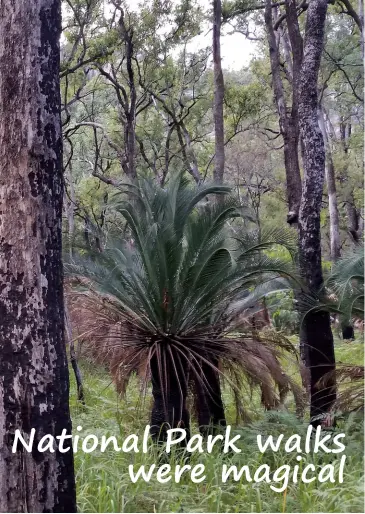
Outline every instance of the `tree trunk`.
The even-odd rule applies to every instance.
[[[304,170],[304,178],[299,219],[299,248],[301,273],[307,284],[308,290],[318,294],[323,284],[323,279],[321,261],[321,245],[320,218],[325,170],[325,152],[324,143],[318,120],[318,96],[317,89],[318,75],[324,40],[324,33],[327,5],[327,0],[311,0],[308,6],[305,34],[303,60],[302,64],[300,86],[299,119],[300,133],[303,144]],[[312,424],[317,425],[330,409],[336,397],[334,377],[326,386],[317,384],[319,380],[327,373],[335,370],[335,360],[333,338],[331,330],[329,313],[322,311],[312,311],[303,320],[301,337],[305,344],[306,354],[306,364],[310,370],[311,407],[310,412]]]
[[[152,356],[150,363],[152,386],[153,404],[151,416],[151,434],[153,439],[159,441],[164,441],[166,437],[166,430],[170,428],[183,428],[190,432],[190,419],[186,404],[188,388],[188,371],[186,362],[181,362],[181,357],[171,349],[171,353],[166,350],[161,349],[160,356],[160,360],[156,353]],[[162,344],[170,344],[167,342]]]
[[[210,359],[212,363],[213,367],[206,363],[201,362],[201,371],[200,380],[195,376],[196,404],[196,408],[199,427],[202,433],[214,432],[215,427],[222,426],[226,426],[226,422],[218,370],[213,368],[218,368],[218,359]],[[206,356],[207,361],[210,356]]]
[[[65,316],[65,326],[67,337],[67,342],[69,346],[70,361],[74,372],[77,389],[77,395],[78,401],[85,405],[85,400],[83,386],[82,376],[81,371],[79,367],[75,350],[74,340],[72,334],[72,330],[71,321],[68,312],[67,304],[66,301],[64,306]]]
[[[343,340],[354,340],[355,338],[354,329],[352,325],[347,321],[348,322],[343,323],[341,327],[342,332],[342,336]]]
[[[298,38],[294,38],[295,31],[295,27],[289,31],[293,52],[293,75],[292,79],[293,85],[292,105],[290,113],[288,112],[283,84],[281,76],[281,69],[278,40],[273,25],[272,5],[270,0],[266,0],[265,9],[265,23],[268,42],[272,75],[272,85],[274,94],[274,98],[278,113],[280,129],[284,143],[284,160],[286,176],[286,185],[288,209],[287,220],[288,224],[296,224],[298,220],[301,195],[301,181],[298,150],[299,136],[298,113],[298,96],[297,92],[298,76],[301,63],[301,58],[302,50],[300,33]]]
[[[224,135],[224,117],[223,113],[224,93],[224,81],[221,63],[221,49],[220,45],[221,25],[222,11],[221,0],[213,0],[213,52],[214,74],[214,113],[215,139],[214,177],[215,182],[222,183],[223,181],[225,162]]]
[[[341,249],[339,226],[339,214],[337,200],[335,173],[331,149],[326,126],[323,109],[321,106],[318,111],[319,117],[319,123],[322,133],[324,141],[326,158],[325,173],[327,188],[329,205],[330,235],[331,260],[334,262],[340,257]]]
[[[61,29],[61,2],[57,0],[3,0],[0,4],[0,251],[0,486],[0,512],[76,512],[73,452],[38,452],[37,443],[46,434],[59,436],[64,428],[70,436],[71,426],[68,400],[69,384],[64,335],[63,278],[61,256],[61,224],[63,191],[59,77],[59,41]],[[33,451],[29,453],[19,444],[16,452],[12,453],[15,431],[19,429],[24,438],[28,439],[32,427],[35,431]]]
[[[362,236],[362,227],[360,221],[360,214],[355,204],[355,203],[352,191],[348,196],[345,205],[346,210],[348,231],[354,243],[357,244]]]

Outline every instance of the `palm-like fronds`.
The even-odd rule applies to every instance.
[[[364,385],[364,366],[338,363],[336,370],[325,375],[319,385],[326,387],[329,382],[333,381],[333,376],[334,374],[338,388],[336,401],[332,407],[332,411],[337,415],[344,413],[356,412],[364,410],[364,396],[365,392]]]
[[[327,286],[334,295],[334,299],[337,303],[338,310],[342,313],[346,319],[351,319],[351,317],[357,317],[364,320],[364,250],[362,245],[358,245],[353,253],[343,257],[335,264],[332,272],[327,281]]]
[[[103,326],[111,323],[117,327],[114,343],[108,342],[108,348],[116,348],[122,365],[130,371],[137,362],[147,362],[153,385],[155,405],[160,404],[155,413],[156,424],[183,422],[188,424],[185,401],[189,387],[193,387],[215,422],[220,420],[210,414],[220,402],[219,375],[224,364],[238,366],[249,376],[251,381],[260,386],[268,406],[275,406],[273,387],[277,384],[281,392],[293,385],[280,368],[278,356],[269,341],[253,340],[245,334],[232,336],[240,309],[231,309],[244,290],[252,289],[263,281],[270,282],[276,277],[285,276],[289,280],[294,273],[290,263],[271,258],[264,253],[275,244],[286,245],[288,242],[280,231],[266,234],[243,234],[228,227],[228,221],[241,216],[241,209],[223,186],[208,186],[192,187],[179,175],[171,180],[165,189],[150,181],[144,180],[139,186],[130,188],[128,198],[117,197],[114,208],[128,224],[128,238],[116,237],[108,241],[103,252],[80,255],[66,266],[66,270],[78,279],[94,307],[89,310],[97,325],[94,336],[103,339]],[[217,195],[224,195],[218,203],[213,197]]]
[[[319,294],[314,294],[310,292],[301,295],[300,310],[306,314],[314,310],[326,310],[340,316],[343,323],[350,323],[351,319],[356,318],[362,320],[364,319],[364,252],[363,247],[359,245],[354,252],[343,257],[336,262],[323,287]]]

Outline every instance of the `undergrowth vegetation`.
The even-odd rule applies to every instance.
[[[158,483],[154,477],[149,483],[140,480],[133,484],[128,473],[128,464],[148,466],[159,461],[158,449],[153,445],[147,454],[114,452],[112,448],[102,453],[98,450],[88,454],[81,452],[75,454],[76,464],[79,511],[84,512],[364,512],[363,477],[363,423],[361,414],[340,417],[335,431],[345,432],[346,456],[344,483],[291,483],[283,493],[275,493],[267,483],[252,484],[245,481],[221,483],[220,477],[223,464],[240,466],[247,465],[254,470],[261,464],[268,463],[273,470],[295,458],[296,454],[289,455],[282,449],[276,453],[270,452],[260,453],[256,444],[256,436],[283,433],[289,437],[293,433],[306,434],[307,420],[300,421],[290,412],[263,412],[259,396],[248,399],[252,423],[243,426],[235,424],[234,400],[229,391],[224,390],[223,394],[226,407],[227,423],[232,424],[235,432],[241,435],[240,446],[243,451],[239,454],[223,454],[217,449],[210,454],[191,453],[189,464],[205,463],[207,479],[201,484],[193,484],[188,476],[183,476],[179,484],[171,481],[166,484]],[[133,377],[129,384],[125,399],[121,400],[116,393],[109,374],[104,370],[86,363],[81,363],[84,379],[86,405],[82,406],[76,399],[75,385],[72,378],[71,405],[74,429],[82,425],[81,437],[91,433],[97,436],[112,435],[124,438],[133,433],[143,435],[144,427],[148,424],[151,393],[147,394],[145,402],[141,403],[138,378]],[[336,343],[336,359],[342,363],[363,363],[363,343],[359,341],[347,344]],[[320,465],[338,459],[335,455],[320,454],[304,455],[305,462]],[[171,455],[170,465],[186,463],[186,455]],[[197,427],[192,426],[192,433],[197,433]]]

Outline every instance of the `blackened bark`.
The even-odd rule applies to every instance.
[[[61,0],[3,0],[0,5],[0,274],[0,512],[76,512],[75,488],[72,450],[65,453],[38,452],[37,443],[44,434],[60,435],[64,428],[70,435],[71,425],[68,400],[69,384],[64,334],[63,278],[61,256],[61,224],[63,191],[59,75],[59,41],[61,29]],[[19,429],[24,437],[28,437],[33,427],[36,433],[33,451],[29,453],[22,447],[12,454],[15,430]]]
[[[214,116],[215,138],[214,176],[214,181],[221,184],[223,181],[225,162],[224,135],[224,115],[223,111],[224,97],[224,81],[221,62],[221,47],[220,43],[222,10],[221,0],[213,0],[213,53],[214,75]]]
[[[343,340],[354,340],[355,338],[354,330],[353,326],[346,323],[341,327],[342,329],[342,336]]]
[[[150,361],[150,368],[152,385],[153,405],[151,415],[151,435],[154,440],[159,441],[164,441],[166,437],[166,430],[170,428],[184,428],[190,436],[190,417],[186,406],[188,387],[188,371],[186,363],[182,363],[178,354],[175,355],[173,348],[170,353],[168,350],[162,350],[160,360],[155,352]],[[162,344],[170,344],[167,342]]]
[[[206,356],[207,360],[211,361],[211,365],[205,362],[201,362],[200,378],[195,377],[196,407],[199,427],[201,432],[205,434],[210,431],[214,431],[215,428],[219,426],[226,426],[225,414],[221,391],[221,387],[219,378],[219,374],[217,370],[218,366],[218,359],[213,359]]]
[[[317,89],[318,75],[323,47],[325,23],[327,8],[327,0],[311,0],[308,7],[305,34],[303,59],[301,71],[299,99],[299,119],[300,133],[303,144],[304,177],[299,218],[299,242],[300,270],[309,290],[317,294],[323,285],[321,258],[320,214],[322,201],[325,168],[325,152],[324,143],[318,120],[318,96]],[[306,349],[306,363],[310,371],[311,408],[310,413],[313,424],[319,424],[322,416],[329,411],[336,397],[335,383],[334,379],[324,387],[318,384],[319,380],[327,373],[335,370],[335,360],[333,338],[331,330],[329,313],[320,311],[307,314],[302,325],[302,332],[301,337]]]
[[[265,23],[269,48],[270,59],[272,75],[272,85],[274,93],[274,97],[279,117],[279,124],[284,143],[284,160],[286,175],[286,185],[288,208],[287,222],[290,224],[296,224],[298,220],[301,195],[301,181],[298,150],[299,136],[298,113],[298,95],[299,73],[302,55],[302,48],[300,31],[298,35],[296,28],[297,23],[292,20],[292,2],[288,1],[287,9],[291,17],[287,20],[291,22],[289,33],[290,40],[292,48],[293,62],[293,74],[292,81],[293,85],[292,104],[290,112],[287,107],[284,89],[281,74],[281,69],[278,39],[273,27],[273,18],[271,0],[266,0],[265,9]]]
[[[67,337],[67,342],[69,346],[70,361],[74,372],[77,389],[77,395],[78,401],[85,405],[84,391],[83,387],[83,383],[81,371],[79,367],[75,349],[74,340],[72,335],[72,331],[71,322],[68,312],[67,304],[65,303],[64,307],[65,313],[65,326]]]

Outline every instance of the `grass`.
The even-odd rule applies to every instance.
[[[256,436],[259,432],[264,435],[284,433],[288,437],[295,433],[304,434],[307,428],[306,424],[297,420],[292,414],[286,412],[264,413],[254,405],[250,412],[255,414],[255,421],[248,426],[234,426],[235,431],[241,435],[240,445],[242,454],[222,454],[218,449],[209,454],[193,453],[188,461],[186,456],[178,453],[172,455],[169,463],[173,466],[188,462],[192,465],[202,462],[205,466],[207,478],[202,484],[193,484],[187,475],[178,483],[171,481],[166,484],[160,484],[154,479],[148,483],[142,481],[132,484],[128,472],[128,464],[147,465],[159,462],[158,450],[152,446],[148,454],[115,452],[111,450],[102,453],[98,450],[89,454],[78,452],[75,456],[79,511],[84,512],[364,512],[363,451],[363,422],[352,415],[341,422],[335,431],[346,433],[346,459],[344,483],[317,482],[292,484],[282,493],[276,493],[265,483],[253,484],[245,481],[221,483],[220,477],[223,464],[247,465],[254,470],[265,461],[273,470],[296,459],[283,451],[260,454],[256,444]],[[117,396],[107,373],[102,370],[82,363],[86,396],[86,406],[79,405],[76,400],[75,385],[71,375],[71,406],[74,429],[80,424],[83,428],[80,434],[111,435],[120,436],[121,441],[131,433],[142,434],[149,419],[149,399],[142,406],[138,401],[139,386],[137,378],[133,379],[128,389],[126,399],[121,401]],[[364,346],[360,341],[348,344],[336,343],[336,359],[342,362],[363,363]],[[317,467],[340,458],[333,455],[310,454],[305,457],[306,463],[313,462]],[[227,392],[225,398],[229,423],[235,424],[233,402]],[[247,403],[256,402],[248,397]]]

